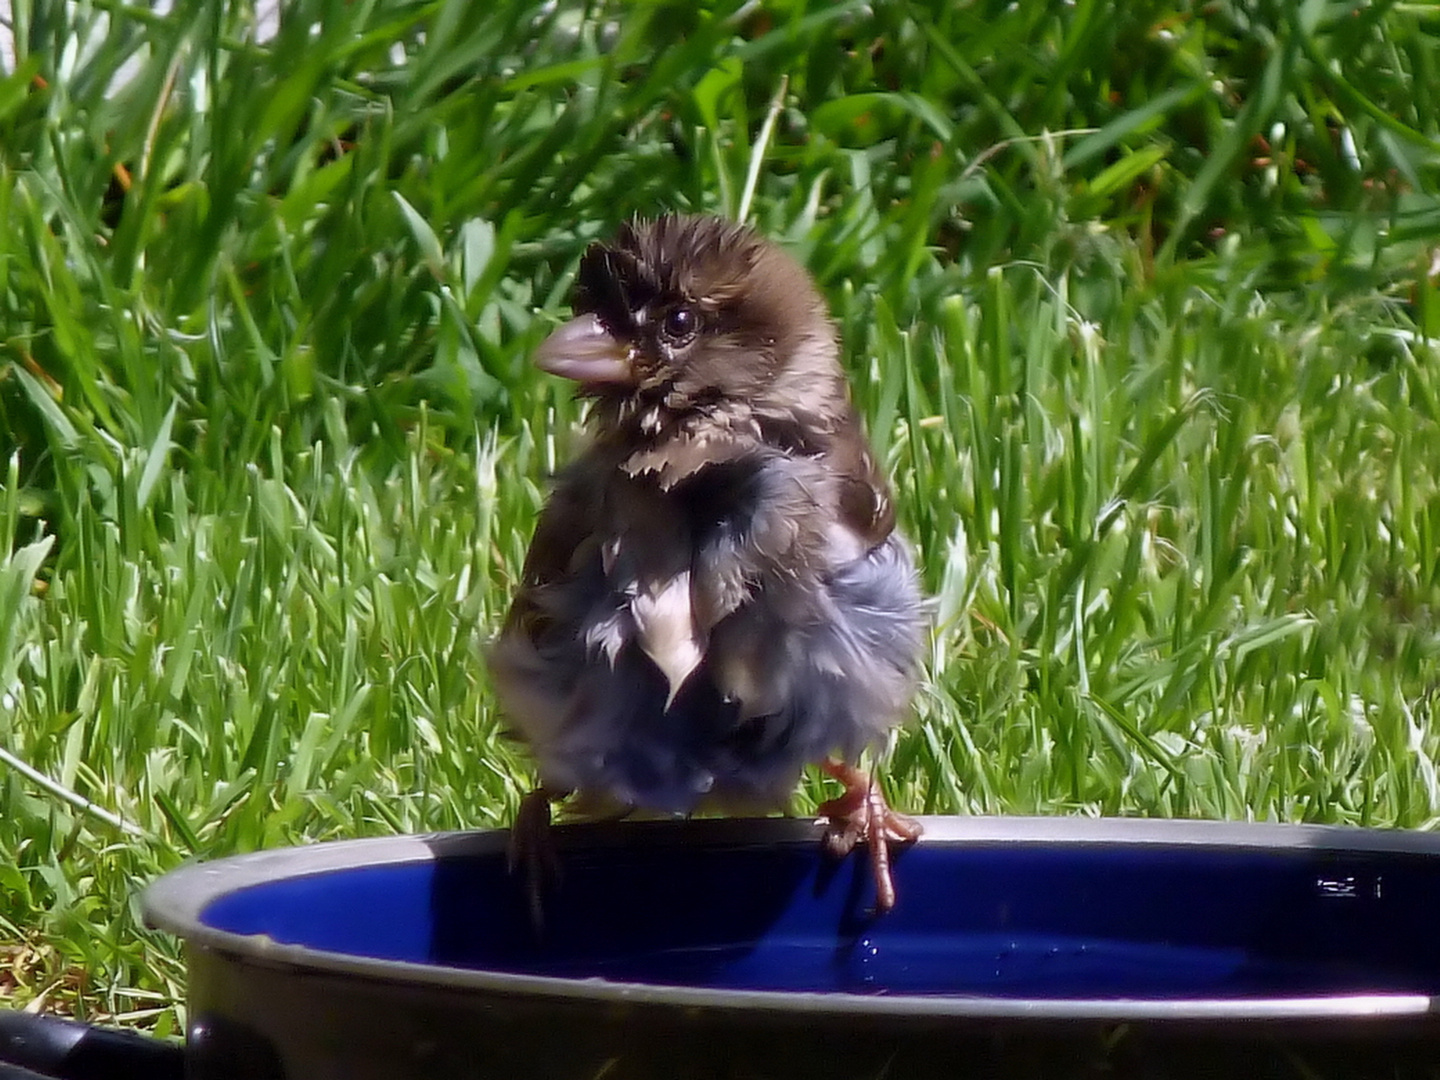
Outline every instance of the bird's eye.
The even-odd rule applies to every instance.
[[[694,336],[699,326],[699,316],[695,309],[687,306],[671,309],[665,316],[661,329],[665,337],[673,343],[684,343]]]

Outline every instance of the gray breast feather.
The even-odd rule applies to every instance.
[[[666,678],[633,639],[615,646],[614,635],[626,622],[598,564],[547,590],[547,608],[560,630],[540,640],[519,635],[503,636],[489,655],[492,675],[508,716],[536,754],[543,782],[552,789],[601,792],[624,803],[656,810],[690,812],[703,797],[736,804],[784,805],[804,765],[836,753],[850,760],[899,721],[913,689],[923,626],[921,599],[909,551],[897,535],[815,580],[767,583],[711,630],[702,664],[670,701]]]

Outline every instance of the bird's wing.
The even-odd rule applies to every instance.
[[[561,476],[540,515],[522,570],[521,580],[501,634],[520,633],[531,638],[543,637],[560,616],[550,594],[582,573],[586,563],[597,559],[599,543],[598,529],[601,503],[597,479],[582,465],[571,469]]]
[[[869,550],[885,540],[895,528],[895,512],[887,481],[870,449],[857,416],[852,413],[842,422],[830,452],[831,462],[838,479],[838,509],[841,523],[859,536],[863,549]]]

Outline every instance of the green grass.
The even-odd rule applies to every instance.
[[[331,837],[503,824],[532,779],[525,758],[501,737],[478,650],[504,609],[549,475],[575,443],[578,415],[565,387],[530,370],[526,353],[558,316],[581,250],[628,215],[671,209],[737,212],[796,249],[832,298],[858,400],[889,463],[937,616],[916,722],[896,739],[884,775],[900,805],[924,812],[1178,815],[1432,827],[1440,820],[1440,359],[1432,335],[1440,334],[1440,17],[1429,3],[1221,2],[1183,10],[1152,3],[599,5],[294,2],[274,39],[257,40],[248,4],[189,4],[164,17],[111,0],[73,7],[16,0],[16,47],[0,69],[0,1002],[179,1030],[184,983],[176,944],[139,926],[137,890],[182,860]],[[812,775],[795,802],[803,812],[823,791]]]

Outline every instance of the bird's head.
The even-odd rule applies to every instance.
[[[597,399],[600,429],[654,440],[685,426],[742,411],[748,417],[789,416],[820,423],[844,411],[846,397],[834,331],[824,302],[807,273],[788,255],[747,227],[711,217],[663,216],[657,220],[623,226],[612,242],[592,245],[581,261],[572,297],[574,316],[541,343],[534,358],[540,369],[578,381],[584,393]]]

